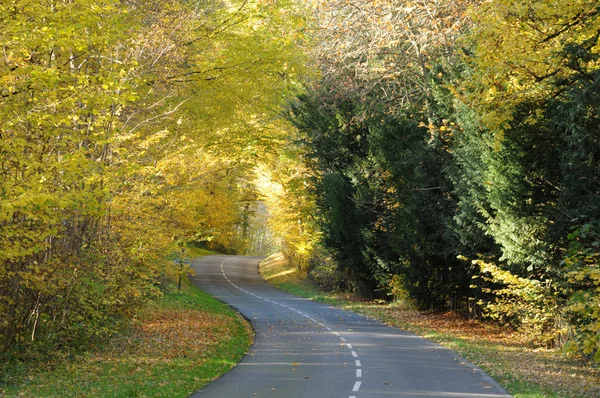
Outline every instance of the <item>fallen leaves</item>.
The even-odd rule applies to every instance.
[[[126,341],[117,342],[118,350],[135,351],[136,355],[156,359],[166,359],[183,358],[189,353],[200,353],[209,351],[221,342],[230,340],[232,332],[228,326],[231,321],[230,317],[223,315],[188,309],[155,309],[152,314],[139,322],[134,328],[133,337],[129,336]]]
[[[56,391],[61,391],[61,396],[93,397],[98,396],[187,396],[227,371],[242,357],[251,343],[252,329],[248,322],[223,304],[192,287],[181,292],[167,293],[161,302],[140,309],[134,324],[95,350],[74,354],[60,351],[45,363],[31,363],[21,379],[15,379],[7,392],[0,383],[0,396],[55,396]]]

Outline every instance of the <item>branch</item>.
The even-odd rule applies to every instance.
[[[574,21],[563,26],[562,28],[546,37],[541,43],[545,43],[557,37],[571,28],[577,25],[582,22],[587,18],[598,14],[600,7],[599,7],[592,10],[586,15],[579,14],[574,17]]]
[[[128,131],[127,135],[132,135],[135,130],[139,127],[144,124],[147,124],[158,119],[161,119],[170,115],[174,113],[178,110],[178,108],[188,101],[188,99],[185,99],[182,101],[173,108],[168,111],[161,114],[147,119],[140,122],[136,125],[130,130]]]

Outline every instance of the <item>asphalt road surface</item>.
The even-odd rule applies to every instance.
[[[354,313],[284,293],[263,281],[258,272],[259,257],[223,256],[209,256],[193,261],[191,265],[197,274],[191,278],[196,286],[232,306],[250,320],[256,332],[255,340],[248,353],[236,367],[192,396],[196,398],[211,397],[219,398],[256,397],[358,398],[365,397],[511,397],[491,377],[453,352],[424,338],[385,325]]]

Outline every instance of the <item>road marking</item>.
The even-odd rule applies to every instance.
[[[271,303],[290,310],[295,312],[311,321],[316,323],[323,327],[330,332],[335,335],[339,337],[342,342],[346,342],[346,338],[341,337],[339,333],[334,331],[329,327],[304,313],[300,311],[283,304],[278,303],[250,292],[246,290],[241,288],[235,284],[229,279],[225,273],[223,266],[227,258],[220,263],[221,270],[224,277],[229,283],[237,289],[245,293],[253,296],[264,301]],[[352,391],[355,392],[359,391],[362,383],[361,381],[356,381],[353,387]],[[359,357],[353,349],[351,344],[346,343],[346,345],[351,351],[352,356],[355,358]],[[356,378],[362,378],[362,369],[356,369]],[[361,367],[361,362],[357,359],[355,362],[356,367]],[[356,396],[351,396],[348,398],[356,398]]]

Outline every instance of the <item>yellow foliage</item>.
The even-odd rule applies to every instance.
[[[495,0],[476,4],[472,10],[474,26],[468,40],[474,45],[474,55],[467,60],[473,65],[474,75],[464,84],[469,93],[467,101],[483,115],[483,121],[494,133],[509,128],[516,105],[525,102],[536,102],[542,99],[551,98],[558,88],[552,84],[579,72],[569,64],[563,52],[569,45],[582,43],[596,35],[600,28],[600,22],[596,0]],[[584,70],[592,70],[598,68],[597,60],[578,66]],[[597,43],[591,52],[598,53],[600,49]],[[535,116],[529,121],[535,124]]]
[[[181,0],[126,2],[110,0],[51,2],[13,0],[0,4],[0,36],[4,53],[0,65],[0,288],[0,352],[15,342],[38,341],[39,334],[58,339],[72,339],[67,329],[89,336],[111,329],[110,317],[126,314],[138,300],[157,293],[156,278],[171,264],[164,258],[176,241],[208,236],[211,244],[235,251],[243,210],[242,202],[248,199],[255,156],[276,137],[263,137],[284,94],[293,88],[293,78],[303,71],[295,44],[303,18],[301,10],[285,2],[269,5],[235,0],[216,4],[210,11]],[[285,69],[285,79],[278,73]]]
[[[565,262],[569,271],[567,275],[569,284],[565,291],[569,296],[569,302],[565,309],[572,319],[574,334],[568,344],[568,349],[581,353],[592,358],[596,361],[600,361],[600,254],[598,250],[598,237],[588,224],[570,235],[571,243],[571,248]],[[591,244],[583,244],[587,239],[592,240]]]
[[[275,236],[282,240],[282,251],[291,259],[294,266],[306,270],[308,266],[308,262],[319,239],[319,233],[315,223],[315,213],[316,209],[315,198],[308,192],[306,180],[309,176],[309,172],[298,153],[290,149],[288,153],[278,157],[278,161],[259,165],[256,169],[256,184],[269,213],[269,225]]]
[[[481,277],[490,287],[480,289],[484,293],[491,294],[493,298],[487,302],[482,301],[478,303],[484,307],[486,315],[503,323],[510,324],[517,327],[532,344],[550,346],[560,344],[566,333],[559,303],[554,286],[552,286],[551,281],[540,281],[530,278],[520,277],[506,270],[502,269],[495,264],[481,260],[476,260],[472,262],[481,269]]]

